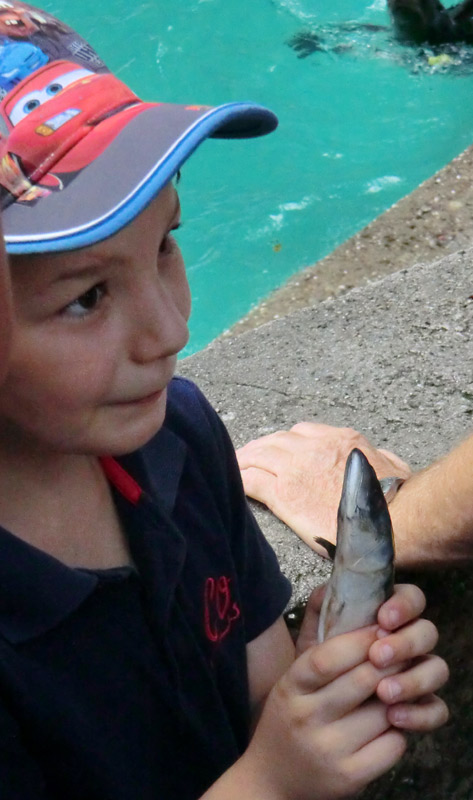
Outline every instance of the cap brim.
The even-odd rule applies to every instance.
[[[48,196],[33,204],[14,202],[5,209],[2,216],[6,248],[11,254],[34,253],[69,250],[89,246],[114,234],[136,217],[143,209],[170,180],[200,143],[208,137],[243,138],[258,136],[271,132],[277,125],[277,117],[267,109],[251,103],[232,103],[214,108],[196,108],[167,104],[147,106],[126,125],[95,160],[75,174],[73,179],[60,191],[54,191]]]

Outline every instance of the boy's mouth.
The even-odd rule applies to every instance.
[[[162,389],[144,396],[123,401],[120,401],[114,404],[115,405],[123,406],[130,405],[144,405],[149,404],[155,402],[162,396],[166,389],[166,387]]]

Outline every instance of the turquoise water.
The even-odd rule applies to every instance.
[[[98,50],[109,66],[144,99],[215,104],[235,100],[254,100],[272,108],[281,120],[277,132],[260,140],[232,142],[207,141],[184,167],[180,187],[184,225],[178,236],[187,263],[194,301],[188,354],[203,347],[293,273],[318,260],[471,144],[473,132],[472,70],[453,64],[443,69],[428,65],[426,54],[420,56],[394,42],[388,31],[341,31],[337,25],[348,20],[389,26],[384,0],[340,0],[327,9],[327,0],[168,0],[132,3],[127,0],[80,1],[45,2],[44,7],[78,29]],[[287,41],[301,30],[322,34],[327,48],[301,59]]]

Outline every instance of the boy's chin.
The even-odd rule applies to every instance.
[[[100,455],[120,456],[133,452],[147,444],[159,431],[164,423],[166,411],[166,396],[165,392],[156,405],[151,409],[138,415],[133,419],[114,420],[108,437],[103,431],[103,435],[98,437],[103,441],[100,451],[94,447],[95,454]]]
[[[100,450],[94,448],[96,456],[107,455],[116,457],[125,455],[133,452],[139,449],[148,443],[159,431],[162,427],[164,419],[160,423],[153,426],[144,426],[142,431],[124,432],[120,435],[111,437],[108,442],[104,441],[103,446]]]
[[[102,429],[98,435],[88,442],[84,442],[84,447],[75,448],[72,445],[71,452],[80,452],[84,455],[99,456],[111,456],[116,457],[128,454],[139,449],[148,443],[159,431],[163,426],[165,415],[165,407],[162,412],[148,416],[131,424],[114,425],[108,433]]]

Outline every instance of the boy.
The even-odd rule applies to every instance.
[[[298,644],[298,659],[281,616],[291,591],[246,506],[231,443],[219,419],[193,385],[173,377],[177,354],[186,342],[190,300],[182,258],[171,232],[179,226],[179,198],[170,180],[198,144],[209,135],[245,136],[268,132],[276,125],[272,113],[249,104],[232,104],[215,109],[144,104],[109,73],[74,63],[74,51],[89,52],[86,44],[67,29],[61,61],[44,49],[47,60],[6,93],[2,105],[0,184],[3,188],[4,228],[11,259],[14,316],[7,372],[0,389],[0,780],[2,799],[150,800],[336,798],[355,793],[397,761],[406,746],[401,730],[433,730],[447,718],[443,702],[433,694],[446,680],[445,662],[430,653],[438,637],[432,624],[419,618],[425,600],[416,587],[401,587],[379,612],[380,624],[313,646],[318,599],[314,599]]]

